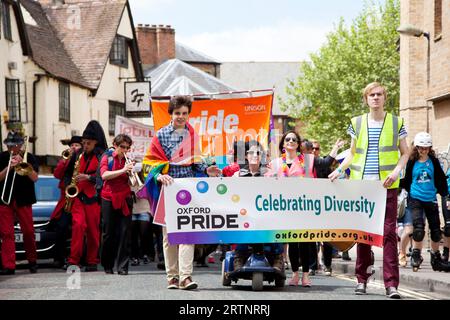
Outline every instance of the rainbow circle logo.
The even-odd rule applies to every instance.
[[[189,204],[191,202],[192,198],[192,196],[190,192],[186,190],[182,190],[178,192],[176,196],[176,199],[179,204],[184,206]]]

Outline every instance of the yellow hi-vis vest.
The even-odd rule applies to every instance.
[[[400,157],[399,146],[399,131],[403,124],[403,119],[388,113],[386,113],[378,145],[379,161],[379,170],[380,180],[384,181],[387,177],[396,167]],[[352,125],[357,137],[356,150],[350,169],[351,169],[350,179],[358,180],[362,180],[364,173],[367,155],[368,143],[368,114],[365,114],[351,119]],[[399,179],[396,180],[389,189],[399,188]]]

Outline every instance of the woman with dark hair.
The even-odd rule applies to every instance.
[[[102,232],[103,245],[101,255],[101,261],[106,274],[114,274],[113,270],[116,259],[118,275],[127,275],[130,257],[129,246],[130,248],[130,229],[132,218],[132,195],[129,183],[129,175],[132,171],[134,166],[134,162],[127,162],[125,154],[130,150],[132,144],[132,140],[128,135],[120,134],[114,138],[113,145],[115,150],[109,153],[105,153],[100,163],[100,174],[104,182],[101,195],[102,200],[101,204],[103,221],[103,234]]]
[[[238,244],[235,250],[234,269],[235,270],[242,268],[250,255],[250,246],[253,253],[264,253],[273,267],[279,271],[283,271],[284,267],[283,254],[283,245],[279,243],[273,243],[269,244]],[[253,140],[245,143],[245,160],[240,169],[240,170],[234,173],[233,177],[263,177],[267,170],[262,161],[265,156],[264,150],[259,142]]]
[[[269,171],[264,175],[268,176],[285,177],[317,178],[316,168],[328,167],[332,164],[339,150],[343,145],[343,141],[338,139],[329,155],[325,158],[316,157],[312,154],[301,153],[301,137],[295,131],[289,130],[282,137],[279,144],[279,150],[282,156],[271,161],[269,165]],[[293,274],[293,276],[288,285],[297,286],[299,282],[299,257],[301,258],[303,275],[302,276],[302,287],[311,287],[311,282],[309,278],[310,256],[310,244],[303,242],[299,243],[295,242],[289,244],[288,252]]]
[[[443,171],[432,147],[432,139],[430,134],[425,132],[419,132],[414,139],[414,147],[406,167],[405,177],[401,182],[401,186],[409,192],[407,207],[412,211],[413,221],[413,249],[411,257],[411,263],[414,272],[418,270],[423,260],[421,256],[422,243],[425,235],[425,225],[422,210],[424,211],[429,225],[431,240],[431,264],[434,271],[441,271],[450,272],[450,266],[446,263],[442,262],[439,247],[440,241],[442,236],[440,226],[439,212],[436,195],[438,192],[443,198],[447,197],[448,193],[445,175]]]

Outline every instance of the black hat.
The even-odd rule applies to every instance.
[[[96,146],[102,148],[100,149],[106,150],[107,148],[107,144],[105,136],[103,129],[98,121],[94,120],[93,120],[88,123],[88,124],[83,132],[82,139],[96,140],[97,141],[97,145]]]
[[[80,136],[72,136],[68,144],[69,146],[74,143],[77,143],[81,145],[82,143],[82,137]]]
[[[14,132],[10,131],[7,136],[7,138],[2,142],[4,142],[6,146],[13,146],[20,145],[24,143],[24,139],[18,132]]]

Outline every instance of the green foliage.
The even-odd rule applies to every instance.
[[[367,84],[376,81],[380,82],[387,88],[388,99],[384,110],[398,114],[400,85],[399,73],[400,59],[397,49],[397,43],[399,36],[396,30],[400,22],[400,6],[398,0],[385,0],[383,5],[371,1],[366,3],[364,9],[349,28],[341,18],[334,31],[327,35],[327,42],[317,53],[309,55],[311,61],[302,63],[300,69],[301,76],[295,81],[291,81],[286,90],[288,98],[280,103],[283,111],[288,111],[293,118],[301,120],[305,128],[301,134],[306,134],[306,138],[313,138],[320,141],[325,150],[329,150],[338,137],[347,139],[346,130],[350,122],[351,117],[368,112],[368,107],[363,104],[362,93]]]

